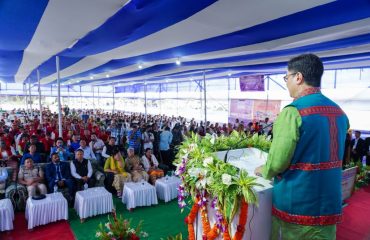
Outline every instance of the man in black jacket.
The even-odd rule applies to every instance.
[[[370,166],[370,137],[367,137],[365,140],[365,149],[366,161],[366,165],[369,166]]]
[[[72,161],[70,165],[71,171],[72,176],[75,178],[77,185],[77,191],[79,191],[84,189],[84,185],[87,184],[89,188],[94,187],[95,185],[95,181],[92,177],[93,171],[91,164],[89,160],[83,158],[85,152],[81,149],[77,149],[75,153],[75,160]]]
[[[351,159],[353,159],[355,163],[356,162],[361,161],[363,156],[365,155],[365,141],[359,136],[361,136],[361,132],[359,131],[355,131],[355,139],[352,139],[351,144]]]

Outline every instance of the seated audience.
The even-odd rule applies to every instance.
[[[103,141],[100,139],[99,139],[95,133],[92,133],[91,136],[91,142],[89,144],[90,147],[93,151],[98,162],[100,166],[103,166],[102,153],[102,151],[105,145]]]
[[[149,177],[147,173],[145,171],[142,165],[141,165],[139,156],[135,155],[135,151],[134,148],[129,147],[127,151],[128,155],[126,161],[126,168],[131,175],[132,177],[132,181],[137,182],[141,181],[142,180],[148,181]]]
[[[148,173],[150,180],[153,185],[155,185],[155,180],[164,176],[164,171],[158,167],[159,164],[156,158],[152,153],[152,151],[150,148],[146,148],[148,149],[145,149],[145,155],[142,156],[142,162],[144,166],[145,171]]]
[[[51,148],[50,156],[50,158],[52,154],[57,153],[59,155],[60,161],[67,161],[69,156],[69,152],[67,148],[65,147],[64,146],[63,139],[61,138],[57,138],[56,142],[54,147]]]
[[[47,193],[47,189],[45,185],[46,184],[43,184],[44,177],[44,173],[41,167],[35,167],[32,158],[29,157],[25,159],[24,166],[21,167],[19,171],[18,178],[18,182],[26,186],[28,191],[28,196],[31,197],[35,196],[37,191],[41,194],[45,194]]]
[[[27,143],[26,144],[23,152],[26,153],[30,152],[29,151],[29,148],[32,144],[36,146],[36,148],[35,152],[39,153],[40,154],[44,154],[45,152],[43,143],[42,143],[38,140],[38,136],[36,135],[32,135],[29,142]]]
[[[5,192],[6,185],[6,181],[8,177],[8,173],[6,168],[4,167],[6,166],[1,163],[0,168],[0,194],[4,194]]]
[[[94,187],[95,185],[95,181],[92,177],[93,171],[91,164],[91,163],[88,159],[84,158],[84,151],[81,149],[77,149],[75,153],[75,160],[74,160],[70,163],[71,173],[74,178],[75,178],[77,185],[77,191],[83,190],[84,188],[84,184],[87,184],[89,188]],[[82,139],[81,142],[83,141]]]
[[[117,147],[119,146],[115,145],[115,141],[116,141],[115,137],[110,137],[109,140],[108,144],[104,146],[102,152],[102,156],[105,158],[110,158],[108,157],[112,156],[114,150],[119,148]]]
[[[45,170],[45,174],[49,191],[49,192],[53,192],[54,190],[54,185],[58,188],[62,188],[67,187],[69,192],[69,196],[73,198],[75,189],[75,185],[70,172],[70,168],[69,163],[65,162],[61,162],[58,154],[57,153],[53,153],[51,157],[52,161],[51,163],[47,164]]]
[[[24,154],[21,160],[21,165],[24,165],[25,159],[30,158],[32,159],[34,163],[40,163],[42,162],[41,155],[37,152],[36,151],[36,146],[35,144],[31,144],[29,147],[29,152]]]
[[[122,196],[122,191],[124,183],[125,182],[131,181],[131,175],[127,172],[125,170],[125,163],[123,158],[119,150],[115,149],[112,153],[112,157],[111,155],[106,161],[104,167],[104,171],[108,173],[113,173],[114,175],[114,179],[112,185],[116,190],[117,192],[117,196],[120,197]]]
[[[83,150],[83,158],[84,158],[91,161],[95,162],[96,161],[96,157],[94,153],[90,147],[88,146],[87,145],[86,141],[84,140],[80,140],[80,147],[76,150],[80,149]]]

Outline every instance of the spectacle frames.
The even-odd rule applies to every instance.
[[[295,73],[288,74],[283,77],[284,81],[287,82],[287,81],[289,77],[289,76],[294,75],[295,75],[299,72],[295,72]]]

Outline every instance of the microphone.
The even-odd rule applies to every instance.
[[[227,157],[230,150],[231,150],[233,149],[229,148],[226,153],[224,159],[224,163],[227,163]],[[264,127],[260,129],[260,131],[265,129],[273,125],[273,121],[272,123],[268,124]],[[247,139],[245,138],[242,139],[235,144],[237,145],[244,141],[245,140]]]
[[[224,159],[224,163],[227,163],[227,157],[230,150],[231,150],[233,149],[229,148],[226,153]],[[242,139],[235,144],[237,145],[246,140],[248,139],[246,138],[244,138]]]

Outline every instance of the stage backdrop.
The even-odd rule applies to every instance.
[[[248,122],[256,120],[256,121],[263,120],[267,117],[269,117],[271,121],[275,120],[280,111],[281,100],[249,100],[235,99],[231,99],[230,104],[229,123],[234,123],[237,117],[239,121],[243,121],[246,126]]]

